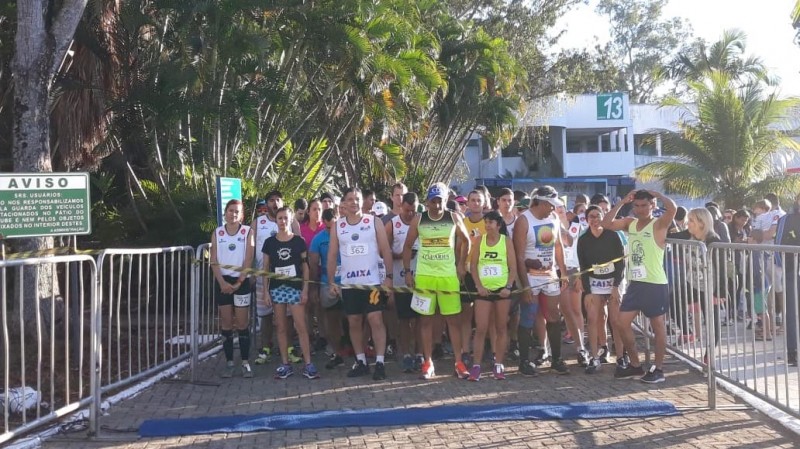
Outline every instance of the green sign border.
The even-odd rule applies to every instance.
[[[25,177],[76,177],[80,176],[85,178],[85,197],[81,197],[85,202],[86,215],[84,218],[85,223],[84,230],[78,232],[62,233],[46,233],[24,234],[14,233],[10,235],[8,233],[9,229],[24,230],[26,228],[8,228],[4,225],[0,226],[0,233],[4,239],[42,237],[72,235],[87,235],[92,233],[91,212],[90,181],[88,172],[63,172],[39,173],[0,173],[0,178]],[[16,190],[12,192],[23,192],[40,191],[45,189],[34,189],[28,188]],[[13,191],[7,190],[0,190],[0,198],[7,192]],[[81,191],[81,189],[67,189],[71,191]]]

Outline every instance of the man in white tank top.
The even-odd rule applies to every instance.
[[[337,220],[334,231],[331,235],[328,256],[328,280],[331,294],[335,295],[339,293],[339,288],[333,281],[337,264],[336,255],[341,256],[341,294],[344,312],[347,315],[352,345],[356,353],[356,362],[348,373],[348,377],[357,377],[369,374],[369,370],[364,349],[363,332],[363,318],[366,314],[370,326],[377,356],[373,376],[374,380],[385,380],[384,358],[386,347],[386,329],[383,321],[382,312],[386,307],[388,296],[385,291],[380,290],[381,284],[391,292],[393,273],[392,255],[385,230],[377,219],[373,215],[362,213],[363,202],[361,190],[357,188],[350,188],[345,191],[342,201],[343,217]],[[386,274],[382,284],[380,277],[379,267],[381,260],[385,263]],[[373,290],[349,286],[374,286]]]
[[[265,242],[268,238],[277,234],[278,226],[275,217],[277,210],[283,207],[282,194],[278,191],[270,191],[264,200],[260,200],[257,204],[257,215],[250,227],[254,231],[255,243],[255,268],[259,270],[268,270],[263,265],[263,255],[262,250]],[[269,362],[271,358],[272,342],[274,327],[272,318],[273,310],[271,306],[267,306],[264,299],[263,276],[255,276],[256,292],[256,313],[260,321],[262,346],[255,363],[260,365]]]
[[[409,192],[402,195],[401,202],[398,213],[387,222],[385,226],[387,236],[392,249],[395,285],[399,287],[405,287],[405,273],[402,263],[402,255],[409,229],[410,223],[414,220],[419,202],[416,193]],[[396,314],[396,318],[399,322],[397,339],[398,347],[398,353],[403,355],[402,366],[404,372],[411,373],[415,370],[413,353],[415,348],[414,343],[417,339],[418,322],[417,318],[419,314],[411,308],[413,294],[397,292],[395,296],[394,306]],[[411,264],[412,272],[415,271],[417,257],[413,256]]]

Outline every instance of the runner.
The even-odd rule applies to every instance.
[[[472,260],[472,254],[476,251],[480,244],[482,236],[486,234],[486,224],[483,219],[485,208],[485,194],[473,189],[467,196],[468,204],[467,214],[463,222],[470,239],[469,252],[467,256],[467,263]],[[460,324],[457,329],[461,334],[461,340],[463,344],[462,354],[457,354],[468,368],[472,365],[469,354],[469,347],[472,331],[474,294],[461,294],[462,307],[458,319]],[[476,293],[476,287],[473,281],[473,277],[468,274],[471,266],[467,265],[467,274],[462,281],[462,291]],[[454,332],[454,328],[449,328],[450,334]]]
[[[396,287],[406,287],[405,274],[403,269],[402,256],[410,225],[417,215],[416,211],[419,203],[416,193],[408,192],[402,196],[402,203],[399,213],[385,224],[387,236],[392,249],[394,278]],[[418,320],[419,314],[411,308],[412,293],[399,293],[395,295],[395,311],[399,322],[397,339],[398,353],[403,355],[402,368],[405,373],[411,373],[415,371],[415,360],[413,356],[418,333]],[[418,249],[418,245],[412,245],[412,259],[410,267],[413,274],[416,268],[416,253]]]
[[[427,211],[420,216],[415,217],[410,226],[403,251],[403,263],[407,286],[427,290],[413,295],[411,308],[421,315],[420,322],[423,353],[425,359],[422,368],[422,377],[429,380],[436,376],[432,358],[434,336],[432,331],[434,314],[438,311],[445,319],[451,331],[450,336],[454,354],[462,354],[462,344],[461,333],[457,331],[459,327],[458,315],[461,311],[461,301],[458,293],[459,285],[459,279],[463,277],[466,271],[466,256],[469,250],[470,242],[466,229],[459,216],[443,208],[448,195],[447,185],[441,183],[436,183],[428,188],[426,199]],[[462,361],[457,356],[455,364],[455,372],[458,377],[466,378],[470,375]],[[413,246],[418,236],[420,240],[420,246],[417,255],[417,269],[412,273]],[[462,250],[457,254],[456,250],[457,244],[461,245]]]
[[[615,378],[628,378],[640,375],[643,382],[652,383],[664,382],[663,363],[666,350],[666,338],[665,317],[669,307],[669,292],[666,273],[664,267],[664,250],[667,231],[671,224],[676,212],[677,206],[671,199],[657,192],[645,190],[639,190],[631,192],[604,217],[602,225],[605,229],[626,231],[629,237],[630,260],[627,266],[626,276],[629,282],[620,307],[620,317],[617,329],[622,335],[623,341],[631,361],[627,367],[623,368],[618,365]],[[640,311],[650,320],[655,337],[655,361],[646,374],[640,365],[638,353],[635,349],[635,339],[631,325]],[[634,217],[614,218],[622,207],[631,203]],[[659,218],[653,218],[653,212],[656,208],[656,198],[664,203],[665,210]]]
[[[552,361],[550,366],[559,374],[568,374],[569,371],[561,356],[561,332],[559,318],[559,306],[561,289],[566,287],[566,281],[558,282],[557,269],[566,274],[563,253],[563,247],[560,242],[560,221],[553,214],[556,207],[563,207],[563,203],[558,197],[558,193],[552,186],[544,186],[535,190],[531,196],[530,207],[517,219],[513,239],[521,288],[525,289],[522,298],[519,334],[520,354],[520,371],[526,375],[536,375],[534,363],[530,361],[531,333],[539,306],[540,298],[544,300],[541,306],[544,313],[546,334],[550,344]]]
[[[265,200],[260,200],[257,204],[257,215],[250,227],[254,231],[255,247],[255,266],[258,270],[263,268],[263,254],[261,250],[266,239],[277,234],[278,228],[275,218],[276,211],[283,206],[282,194],[278,191],[271,191],[267,195]],[[262,347],[255,361],[257,365],[265,364],[271,361],[272,353],[274,328],[273,307],[267,307],[264,297],[263,276],[255,276],[256,298],[256,312],[260,322]]]
[[[381,218],[382,222],[384,225],[393,219],[395,216],[400,214],[403,202],[403,197],[408,191],[407,186],[400,181],[392,186],[391,194],[392,208],[390,212]],[[395,281],[399,281],[399,279],[395,279]]]
[[[279,208],[276,216],[279,229],[278,233],[266,240],[261,250],[264,255],[264,266],[265,270],[280,276],[295,278],[302,278],[302,282],[264,276],[265,300],[268,306],[272,305],[274,309],[278,333],[278,339],[282,363],[277,369],[275,375],[275,379],[286,379],[293,374],[293,367],[289,364],[288,337],[289,333],[286,309],[290,308],[305,363],[303,375],[312,380],[320,377],[311,359],[311,354],[309,336],[306,328],[305,309],[308,298],[308,287],[309,271],[305,241],[299,236],[293,234],[291,230],[293,215],[290,207]]]
[[[234,332],[238,334],[242,376],[246,378],[253,378],[253,371],[249,364],[250,339],[249,324],[249,312],[251,296],[251,287],[243,270],[252,266],[254,250],[254,238],[250,227],[242,224],[243,214],[243,205],[241,201],[233,199],[226,204],[224,216],[225,224],[217,228],[211,236],[210,259],[213,274],[216,281],[214,285],[219,314],[219,322],[223,339],[223,348],[226,360],[226,366],[220,377],[231,378],[235,372],[234,357]],[[240,267],[241,270],[220,267],[219,264]]]
[[[599,368],[606,351],[600,347],[599,335],[606,326],[606,318],[605,309],[607,304],[612,324],[616,322],[619,313],[620,287],[623,278],[625,266],[623,245],[617,233],[603,228],[601,224],[604,214],[599,206],[591,205],[586,211],[586,218],[589,224],[589,230],[579,237],[577,247],[577,256],[582,274],[577,285],[579,293],[584,293],[587,312],[587,322],[589,345],[592,356],[585,370],[586,374],[594,374]],[[621,339],[621,333],[615,330],[613,334],[615,339],[615,348],[617,359],[623,359],[624,346]],[[608,261],[619,259],[612,263]],[[591,272],[584,272],[591,269]]]
[[[484,216],[486,233],[480,239],[471,259],[471,274],[478,293],[475,303],[476,328],[473,345],[474,361],[469,373],[469,381],[480,381],[482,355],[487,332],[490,326],[494,328],[496,337],[492,342],[492,349],[495,355],[493,374],[496,380],[505,380],[505,369],[503,364],[507,342],[507,329],[511,299],[510,297],[516,278],[516,261],[512,239],[507,236],[507,230],[502,216],[496,211],[491,211]],[[489,323],[492,317],[494,322]]]
[[[569,278],[567,291],[563,292],[566,307],[562,311],[566,318],[572,343],[565,338],[565,342],[570,344],[578,342],[578,364],[584,367],[588,366],[590,355],[585,346],[583,337],[584,333],[584,319],[582,307],[582,293],[579,289],[580,279],[576,274],[579,270],[580,265],[577,255],[577,245],[579,237],[586,231],[587,226],[585,214],[587,203],[576,203],[572,210],[572,218],[569,223],[568,234],[564,240],[565,263],[567,267],[567,274]],[[587,199],[585,195],[579,194],[575,201]],[[595,351],[592,355],[598,355]]]
[[[340,291],[339,287],[334,283],[337,254],[341,259],[341,273],[343,310],[347,316],[351,341],[356,354],[356,362],[348,373],[348,377],[356,377],[368,375],[370,371],[365,353],[363,335],[363,319],[366,314],[375,345],[376,359],[373,376],[374,380],[385,380],[385,370],[386,330],[381,312],[386,308],[387,294],[380,290],[379,263],[383,259],[387,271],[382,285],[388,289],[392,289],[393,269],[391,251],[384,229],[377,225],[374,216],[362,213],[362,194],[360,188],[352,187],[346,190],[341,204],[346,214],[337,220],[335,232],[331,234],[327,266],[330,294],[336,296]],[[369,290],[350,287],[351,285],[370,286]]]
[[[331,351],[330,360],[325,364],[325,369],[331,369],[344,364],[341,341],[342,337],[342,305],[340,296],[332,296],[327,286],[328,282],[327,266],[330,236],[338,216],[335,207],[322,211],[322,220],[326,228],[313,238],[309,251],[309,257],[310,279],[319,282],[323,287],[312,285],[310,291],[318,290],[319,304],[323,310],[323,320],[327,333],[328,341]],[[337,255],[337,266],[335,270],[334,284],[340,284],[340,259]]]

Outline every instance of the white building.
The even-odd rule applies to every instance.
[[[541,184],[549,184],[570,197],[570,203],[575,193],[605,193],[611,198],[624,195],[634,188],[660,189],[659,183],[643,184],[633,177],[636,168],[659,159],[671,157],[662,153],[659,131],[678,131],[677,124],[681,118],[681,109],[641,104],[630,104],[626,93],[604,93],[606,94],[551,97],[531,107],[519,120],[526,131],[500,154],[494,155],[479,136],[474,135],[466,147],[464,157],[466,169],[469,173],[467,182],[453,186],[463,194],[478,184],[483,184],[490,188],[503,187],[528,191]],[[706,199],[692,199],[676,197],[676,201],[687,207],[702,206]],[[800,159],[783,161],[786,171],[800,166]]]

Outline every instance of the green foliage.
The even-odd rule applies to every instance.
[[[800,145],[791,138],[792,125],[789,116],[800,104],[800,100],[795,98],[779,100],[774,93],[766,93],[762,85],[756,83],[742,86],[732,80],[728,74],[712,70],[704,79],[689,82],[689,89],[696,103],[686,104],[674,98],[665,101],[664,105],[680,107],[683,117],[679,124],[680,134],[662,134],[662,146],[667,154],[675,155],[676,159],[651,163],[640,168],[635,175],[644,181],[657,179],[662,181],[667,191],[697,198],[710,195],[730,208],[737,208],[763,197],[766,193],[773,192],[784,196],[800,189],[800,176],[783,174],[778,161],[786,152],[800,151]]]

